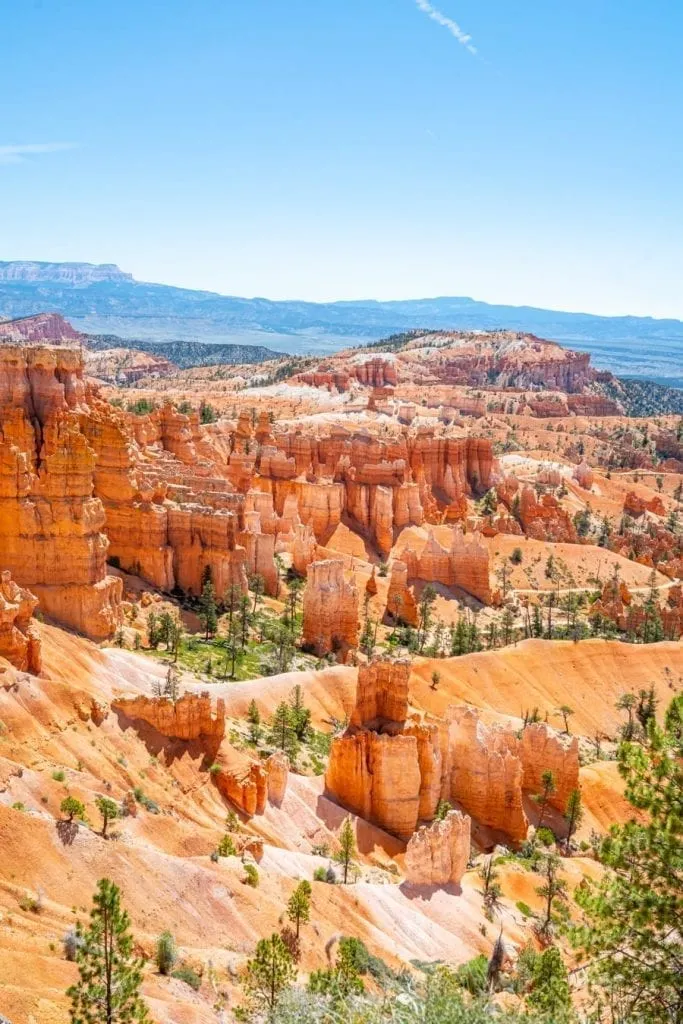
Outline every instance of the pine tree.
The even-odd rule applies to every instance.
[[[252,699],[249,705],[247,715],[247,719],[249,723],[249,738],[252,743],[258,744],[261,736],[261,726],[260,728],[261,719],[259,710],[254,699]]]
[[[613,827],[600,848],[599,859],[606,872],[599,883],[584,882],[575,896],[585,915],[585,925],[574,932],[574,943],[589,960],[598,1005],[618,1005],[621,1020],[634,1024],[674,1024],[683,1019],[683,987],[681,981],[683,946],[680,925],[683,915],[683,730],[683,695],[677,696],[666,714],[664,729],[652,720],[648,723],[648,744],[623,741],[618,754],[619,770],[626,783],[625,795],[633,807],[647,815],[647,820],[634,820]]]
[[[566,883],[557,876],[561,861],[555,853],[547,853],[544,858],[543,871],[544,883],[535,890],[545,901],[544,919],[540,927],[540,933],[546,937],[550,935],[553,921],[553,908],[556,900],[563,901],[567,899],[567,890]]]
[[[271,740],[275,746],[287,753],[292,759],[297,755],[298,744],[295,730],[293,726],[291,708],[284,700],[276,707],[271,726]]]
[[[311,715],[310,709],[305,708],[302,688],[300,684],[296,684],[292,691],[290,698],[291,723],[297,738],[301,742],[305,741],[310,729]]]
[[[143,973],[143,963],[134,957],[129,915],[121,908],[119,888],[107,878],[99,880],[93,900],[89,927],[84,931],[78,925],[76,961],[79,969],[79,981],[66,992],[72,1003],[70,1018],[73,1024],[146,1024],[149,1020],[146,1006],[140,995]]]
[[[335,860],[343,866],[343,883],[347,884],[349,868],[356,854],[356,843],[354,829],[350,817],[347,817],[342,824],[339,834],[340,849],[335,856]]]
[[[282,994],[282,993],[292,985],[296,976],[296,970],[293,959],[285,943],[277,933],[273,933],[270,938],[260,940],[257,945],[254,958],[248,961],[246,970],[245,987],[247,992],[258,1007],[266,1009],[271,1018]]]
[[[85,808],[84,804],[73,796],[68,796],[62,800],[60,808],[61,813],[67,815],[70,823],[77,817],[82,820],[85,818]]]
[[[555,1024],[570,1019],[571,1009],[571,998],[567,970],[557,947],[551,946],[536,957],[532,970],[532,989],[527,998],[528,1006],[546,1016]]]
[[[567,823],[567,833],[565,841],[565,853],[569,857],[571,838],[582,821],[583,815],[581,796],[579,789],[573,789],[570,793],[568,798],[564,817]]]
[[[215,634],[217,627],[217,610],[214,584],[208,579],[204,584],[200,600],[200,605],[199,618],[203,625],[205,632],[205,639],[208,641],[211,635]]]
[[[498,881],[498,873],[495,869],[492,855],[490,855],[479,870],[479,876],[483,883],[481,892],[486,916],[491,919],[494,910],[498,910],[500,906],[500,898],[502,894],[502,889]]]
[[[310,916],[310,905],[312,889],[310,883],[306,880],[302,880],[294,890],[287,904],[287,913],[290,920],[295,926],[295,930],[296,938],[299,938],[301,924],[309,922]]]
[[[538,794],[534,794],[532,798],[539,806],[539,818],[537,828],[541,828],[542,826],[549,799],[556,793],[556,785],[553,773],[549,770],[545,770],[541,775],[542,791]]]
[[[101,834],[106,839],[108,825],[110,821],[119,817],[119,810],[118,805],[108,797],[100,796],[96,800],[96,805],[102,816],[103,822]]]

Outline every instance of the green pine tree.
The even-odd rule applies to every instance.
[[[129,915],[121,906],[119,888],[107,878],[99,880],[93,900],[89,927],[84,931],[78,925],[76,962],[79,970],[79,979],[67,992],[72,1004],[70,1016],[72,1024],[146,1024],[149,1020],[146,1006],[140,995],[143,973],[143,963],[134,957]]]
[[[340,850],[335,854],[335,860],[343,866],[343,883],[347,884],[349,869],[356,854],[356,843],[354,829],[350,817],[347,817],[342,824],[339,835]]]
[[[310,906],[312,889],[310,883],[306,880],[302,880],[294,890],[287,904],[287,913],[290,920],[295,926],[297,940],[299,937],[301,924],[309,922],[310,916]]]
[[[248,994],[259,1009],[265,1009],[271,1018],[284,991],[291,987],[296,975],[296,968],[292,957],[285,943],[277,933],[273,933],[270,938],[260,940],[257,945],[254,957],[247,963],[245,987]]]
[[[598,883],[584,882],[575,895],[585,915],[585,924],[573,932],[574,943],[587,957],[595,990],[596,1010],[608,1006],[618,1007],[618,1019],[633,1024],[674,1024],[683,1019],[683,988],[681,982],[683,959],[683,940],[680,928],[683,912],[683,695],[677,696],[668,710],[663,729],[652,719],[648,724],[647,745],[624,740],[618,754],[619,770],[626,783],[626,796],[632,806],[648,817],[613,826],[598,852],[606,873]]]

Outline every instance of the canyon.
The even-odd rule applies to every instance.
[[[626,722],[624,694],[660,718],[683,685],[683,544],[679,518],[683,489],[676,416],[627,417],[587,357],[522,332],[425,331],[326,358],[179,368],[142,352],[125,373],[56,314],[0,324],[0,957],[0,1012],[16,1024],[66,1024],[75,967],[62,954],[62,937],[84,913],[98,878],[111,877],[121,886],[145,969],[143,990],[153,1020],[170,1024],[215,1024],[241,1004],[245,967],[262,937],[287,932],[286,907],[296,885],[311,880],[311,920],[302,922],[296,962],[300,981],[327,967],[339,936],[356,936],[394,972],[418,972],[415,963],[460,965],[493,953],[500,932],[513,965],[525,945],[540,949],[541,880],[533,858],[556,852],[575,920],[574,890],[598,874],[594,839],[631,815],[615,758]],[[156,938],[171,929],[199,988],[159,975],[153,966]],[[494,863],[501,909],[484,906],[481,872]],[[355,841],[346,883],[339,839],[348,821]],[[104,835],[99,808],[103,794],[116,803],[117,815]],[[567,808],[578,792],[584,813],[568,836]],[[85,815],[70,822],[61,808],[68,796],[82,803]]]

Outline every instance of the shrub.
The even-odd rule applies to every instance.
[[[520,900],[515,903],[517,908],[524,917],[530,917],[534,915],[531,909],[528,904],[521,900]]]
[[[74,962],[76,959],[77,953],[82,941],[75,928],[70,928],[65,934],[62,939],[64,956],[67,961]]]
[[[69,822],[73,821],[75,817],[81,820],[85,819],[85,807],[83,803],[72,796],[68,796],[61,802],[60,809],[61,813],[68,816]]]
[[[556,843],[556,838],[552,830],[546,827],[541,827],[536,830],[536,838],[544,847],[550,847]]]
[[[52,779],[57,782],[63,783],[65,780],[65,771],[61,770],[55,770],[52,774]]]
[[[251,863],[246,863],[244,866],[245,875],[244,884],[248,885],[254,888],[257,888],[259,884],[259,876],[258,871],[255,865]]]
[[[523,559],[523,553],[521,547],[515,547],[513,551],[510,556],[510,560],[513,564],[518,565],[522,563]]]
[[[325,882],[329,884],[336,884],[336,875],[331,865],[326,868],[321,866],[315,869],[313,876],[313,880],[318,881]]]
[[[455,970],[454,975],[456,982],[463,988],[473,995],[483,994],[486,990],[487,984],[488,961],[486,956],[481,954],[466,963],[461,965]]]
[[[225,834],[219,842],[217,850],[219,856],[221,857],[236,856],[237,853],[233,839],[229,834]]]
[[[192,969],[184,966],[179,968],[173,972],[172,977],[182,981],[197,991],[201,988],[201,977]]]
[[[165,931],[158,937],[156,945],[156,963],[159,974],[166,976],[170,975],[177,961],[177,951],[175,941],[172,935],[169,931]]]

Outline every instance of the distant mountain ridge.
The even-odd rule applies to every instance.
[[[591,353],[595,364],[623,375],[646,378],[669,385],[683,387],[683,322],[644,317],[609,317],[490,304],[462,296],[385,302],[372,300],[317,303],[294,300],[276,302],[263,298],[244,298],[137,281],[114,265],[16,261],[0,263],[0,318],[20,317],[49,310],[66,315],[77,329],[89,334],[110,334],[154,343],[176,341],[217,342],[243,345],[260,344],[281,352],[324,354],[349,345],[361,344],[415,328],[470,330],[510,329],[533,333]]]

